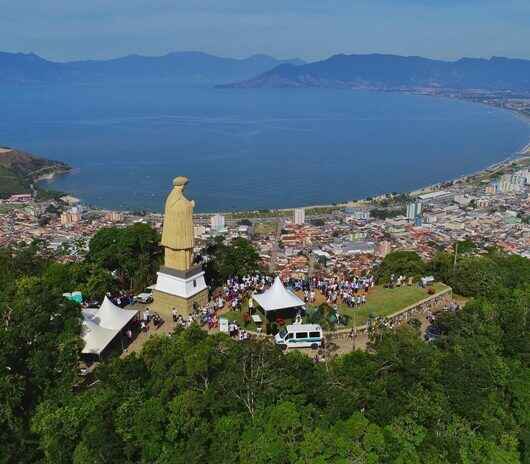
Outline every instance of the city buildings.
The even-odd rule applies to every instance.
[[[122,222],[124,218],[124,216],[122,213],[115,211],[110,211],[112,212],[108,212],[105,216],[106,219],[111,222],[116,223]]]
[[[375,252],[375,256],[382,258],[383,258],[388,254],[391,252],[392,246],[391,248],[391,243],[388,241],[381,241],[376,245]]]
[[[455,192],[443,190],[440,190],[432,192],[418,195],[417,199],[421,201],[425,205],[445,203],[449,202],[454,198]]]
[[[69,225],[79,223],[81,220],[81,216],[80,212],[76,209],[72,208],[70,211],[64,212],[61,214],[60,219],[60,223],[63,225]]]
[[[497,187],[498,191],[502,193],[517,192],[522,192],[526,184],[526,177],[522,175],[514,174],[504,174],[498,179],[497,183]]]
[[[329,272],[361,275],[371,270],[392,250],[415,250],[425,259],[430,259],[440,250],[452,251],[455,241],[472,240],[481,252],[494,246],[514,255],[530,256],[530,199],[526,182],[527,169],[510,173],[503,181],[508,187],[505,191],[491,189],[491,176],[484,181],[457,182],[444,186],[441,194],[434,192],[417,196],[407,207],[407,214],[383,219],[372,218],[366,214],[371,207],[383,208],[379,204],[366,202],[355,208],[322,208],[322,212],[311,211],[311,218],[318,217],[318,221],[305,222],[306,210],[276,210],[274,215],[260,217],[255,211],[247,220],[242,214],[232,217],[219,214],[199,214],[194,217],[195,252],[199,253],[211,238],[223,232],[227,242],[237,237],[244,237],[252,241],[259,253],[263,263],[286,277],[309,275],[325,268]],[[72,254],[58,259],[74,260],[83,255],[74,247],[83,240],[87,243],[91,236],[104,227],[122,227],[139,222],[149,223],[157,230],[161,230],[162,214],[139,215],[79,208],[54,202],[36,202],[32,199],[29,204],[2,204],[0,211],[0,246],[41,239],[51,251],[59,249],[66,243]],[[386,208],[395,212],[397,204],[389,204]]]
[[[345,208],[345,213],[349,215],[352,219],[361,220],[369,220],[370,216],[370,213],[368,208]]]
[[[21,204],[28,203],[32,201],[32,195],[30,194],[14,194],[9,197],[6,201],[6,203],[15,204]]]

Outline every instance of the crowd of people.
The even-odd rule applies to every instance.
[[[174,307],[171,312],[174,327],[186,328],[195,323],[210,330],[220,328],[219,319],[226,310],[242,310],[243,303],[247,303],[250,310],[253,306],[252,294],[265,292],[274,281],[273,277],[260,274],[239,278],[231,278],[226,281],[225,285],[216,292],[208,305],[202,308],[195,308],[189,316],[182,316]],[[302,295],[306,304],[315,304],[323,298],[331,306],[338,309],[339,303],[354,308],[359,307],[367,302],[370,291],[375,285],[374,276],[368,275],[363,277],[319,276],[306,279],[291,278],[285,282],[286,287]],[[380,317],[371,318],[367,330],[383,327],[391,328],[409,321],[420,315],[424,315],[432,327],[436,317],[435,311],[439,308],[440,301],[432,301],[419,306],[409,313],[400,315],[391,319]],[[128,328],[125,334],[131,343],[136,332],[149,332],[150,326],[158,329],[164,322],[158,314],[146,307],[135,325]],[[238,321],[232,320],[223,328],[229,336],[239,341],[244,341],[250,338],[249,332],[242,327]],[[125,293],[109,296],[114,304],[123,307],[133,302],[133,297]],[[405,278],[398,276],[392,276],[392,287],[406,284]],[[457,306],[446,302],[444,310],[454,311]],[[357,330],[351,329],[348,337],[355,338]],[[425,337],[433,337],[429,331]],[[320,360],[317,354],[316,363]]]
[[[287,286],[298,292],[303,292],[305,302],[313,304],[316,300],[316,291],[319,291],[330,305],[335,305],[341,303],[353,308],[366,303],[369,291],[375,284],[375,279],[372,276],[344,278],[336,277],[314,277],[310,279],[289,279]]]
[[[249,333],[244,329],[240,328],[236,321],[233,321],[228,323],[228,332],[229,336],[236,339],[240,341],[248,340],[250,337]]]
[[[176,308],[172,308],[172,319],[175,326],[186,328],[195,323],[203,327],[207,325],[209,330],[210,329],[218,328],[218,320],[217,309],[215,305],[211,303],[205,307],[196,309],[186,318],[179,314]]]
[[[164,322],[160,315],[156,312],[152,312],[149,307],[146,307],[141,316],[140,323],[140,328],[142,332],[148,332],[150,327],[150,323],[153,322],[154,329],[159,329]]]
[[[384,286],[387,288],[392,288],[401,287],[405,285],[412,285],[413,280],[411,277],[407,278],[405,276],[401,275],[391,274],[389,283]]]
[[[260,274],[256,274],[240,278],[236,277],[228,279],[222,289],[222,292],[218,294],[214,301],[217,309],[221,309],[228,305],[230,309],[239,311],[244,301],[250,300],[251,295],[255,293],[262,293],[274,282],[272,277]]]

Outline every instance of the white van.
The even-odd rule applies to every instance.
[[[279,332],[275,337],[275,343],[283,349],[291,347],[309,347],[313,349],[316,349],[322,345],[324,340],[323,333],[321,326],[316,324],[295,324],[291,325],[288,325]]]

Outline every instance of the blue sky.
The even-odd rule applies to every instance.
[[[0,51],[35,52],[50,59],[61,60],[92,58],[109,58],[134,53],[157,55],[180,50],[198,50],[224,56],[244,57],[256,53],[265,53],[282,58],[299,57],[310,60],[323,58],[336,53],[370,53],[375,52],[425,56],[452,60],[463,56],[488,57],[495,55],[530,59],[530,0],[217,0],[0,0]]]

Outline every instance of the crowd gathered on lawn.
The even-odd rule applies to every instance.
[[[190,315],[186,317],[179,315],[176,309],[172,309],[172,317],[175,325],[181,327],[188,327],[193,323],[197,323],[202,326],[207,326],[209,330],[219,328],[219,313],[224,310],[235,311],[241,311],[245,302],[251,311],[254,305],[251,295],[262,293],[270,287],[275,279],[271,276],[259,273],[242,277],[232,277],[226,280],[225,284],[213,293],[211,301],[206,307],[198,308]],[[335,306],[343,304],[351,308],[359,307],[367,302],[369,292],[375,286],[375,277],[368,275],[363,277],[319,276],[304,279],[291,277],[285,283],[286,287],[301,295],[306,304],[316,304],[318,291],[328,304]]]
[[[219,329],[219,319],[225,311],[242,311],[245,303],[251,313],[254,307],[253,295],[265,292],[273,283],[274,277],[260,273],[240,277],[232,277],[226,280],[223,286],[215,290],[210,301],[207,306],[195,309],[190,315],[186,316],[179,314],[176,308],[172,308],[172,318],[174,326],[186,328],[195,323],[210,330]],[[368,301],[370,293],[375,285],[375,279],[373,275],[368,274],[362,277],[354,276],[348,277],[341,275],[319,275],[309,278],[296,278],[292,277],[284,281],[286,287],[300,295],[304,302],[309,305],[318,305],[317,301],[325,302],[338,310],[339,304],[355,309],[360,307]],[[140,320],[140,330],[145,332],[149,331],[149,324],[152,320],[156,329],[164,322],[157,313],[151,313],[147,307]],[[230,320],[228,330],[229,335],[240,340],[246,340],[249,336],[248,332],[240,327],[238,321]],[[382,325],[391,327],[405,322],[409,316],[404,315],[392,320],[387,320],[383,317],[374,319],[371,324]],[[425,315],[430,322],[434,322],[434,315],[431,307],[421,307],[416,310]],[[392,275],[392,287],[406,284],[404,277]],[[113,298],[114,303],[122,305],[127,302],[128,295],[123,294]],[[244,313],[244,320],[249,321],[248,315]]]

